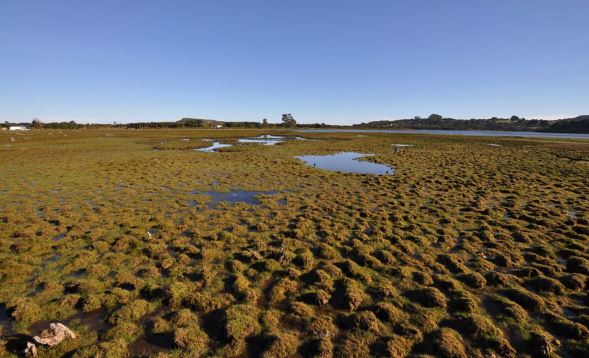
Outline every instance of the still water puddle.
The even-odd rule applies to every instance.
[[[273,145],[284,142],[288,140],[307,140],[302,137],[289,137],[283,136],[265,135],[261,135],[257,137],[247,138],[242,138],[238,139],[238,143],[250,143],[268,145]]]
[[[285,137],[280,136],[266,135],[261,135],[257,137],[247,138],[242,138],[238,139],[239,144],[240,143],[251,143],[267,145],[273,145],[284,142],[285,138]]]
[[[373,155],[354,152],[342,152],[331,155],[314,155],[298,156],[294,158],[303,160],[307,164],[317,168],[346,173],[367,174],[386,175],[394,173],[394,168],[381,164],[358,160],[358,159]]]
[[[212,142],[211,146],[203,148],[195,149],[195,151],[206,152],[214,152],[218,149],[231,146],[231,144],[224,144],[220,142]]]
[[[235,190],[228,192],[206,191],[200,191],[194,192],[194,194],[210,196],[210,200],[207,204],[208,208],[215,208],[218,204],[222,202],[226,202],[232,204],[240,203],[244,203],[252,205],[261,205],[261,196],[266,195],[272,195],[278,193],[277,191],[254,191]]]

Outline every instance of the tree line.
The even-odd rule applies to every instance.
[[[589,133],[589,116],[581,116],[574,118],[554,120],[530,119],[521,118],[515,115],[508,118],[501,118],[495,117],[484,119],[457,119],[444,117],[438,114],[433,114],[426,118],[416,117],[411,119],[389,120],[375,121],[353,125],[354,128],[373,129],[421,129],[444,130],[479,130],[502,131],[531,131],[554,132]]]

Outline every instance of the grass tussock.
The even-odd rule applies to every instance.
[[[589,206],[589,143],[581,141],[509,138],[492,138],[500,147],[482,145],[486,138],[442,136],[338,133],[296,133],[312,140],[293,140],[272,146],[238,145],[236,139],[272,132],[257,130],[31,130],[11,142],[7,133],[1,133],[0,160],[0,357],[21,355],[20,338],[38,334],[50,322],[64,322],[80,336],[55,348],[41,348],[42,356],[103,357],[257,356],[268,357],[428,357],[530,357],[587,356],[589,343]],[[308,154],[332,154],[343,150],[376,154],[367,160],[396,167],[395,175],[378,176],[338,173],[312,168],[293,157]],[[236,189],[261,193],[254,202],[214,202],[207,192],[229,192]],[[234,145],[212,153],[194,151],[210,144],[204,138]],[[414,145],[395,154],[392,143],[406,143]]]

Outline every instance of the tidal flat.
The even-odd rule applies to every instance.
[[[22,356],[25,342],[53,322],[64,323],[78,335],[53,348],[39,347],[40,357],[185,357],[189,356],[248,357],[589,357],[589,140],[447,136],[387,133],[319,133],[269,130],[34,130],[21,133],[0,132],[0,356]],[[351,174],[312,167],[295,157],[336,154],[342,152],[372,154],[361,159],[395,169],[390,175]],[[211,192],[228,193],[236,190],[263,193],[251,201],[217,201],[211,206]],[[270,145],[240,143],[240,139],[265,135],[305,137]],[[211,152],[197,151],[212,145],[206,139],[230,145]]]

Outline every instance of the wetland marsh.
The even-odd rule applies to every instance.
[[[589,356],[589,140],[496,137],[492,138],[388,133],[303,132],[304,140],[284,140],[269,146],[244,143],[243,138],[294,137],[302,132],[249,130],[34,130],[0,134],[0,179],[0,356],[22,356],[22,343],[52,322],[64,322],[79,336],[52,348],[39,347],[41,357],[175,357],[198,356],[255,357],[553,357]],[[354,162],[396,170],[390,176],[322,170],[316,158],[344,152],[372,154]],[[200,151],[214,143],[230,144],[211,153]],[[296,157],[314,156],[315,168]]]

